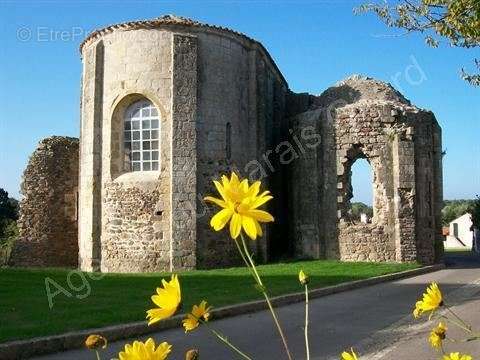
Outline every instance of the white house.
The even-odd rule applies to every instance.
[[[471,250],[472,248],[474,236],[474,231],[473,231],[471,215],[469,213],[465,213],[465,214],[455,219],[449,223],[449,230],[444,243],[444,248],[447,249],[458,248],[456,249],[463,248],[466,250]]]

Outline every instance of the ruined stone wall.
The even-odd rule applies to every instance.
[[[324,218],[328,215],[324,210],[323,192],[323,184],[325,180],[323,165],[324,161],[322,149],[323,141],[321,130],[321,124],[323,109],[304,112],[290,119],[290,127],[292,131],[290,141],[294,144],[296,138],[300,140],[302,150],[298,158],[289,165],[290,177],[288,210],[289,208],[289,238],[293,240],[293,255],[297,258],[322,258],[325,254],[325,239],[322,227]],[[336,222],[335,216],[332,221]],[[314,135],[318,136],[310,139]]]
[[[298,258],[334,258],[350,261],[418,261],[429,265],[438,252],[433,248],[439,229],[441,202],[441,136],[440,129],[432,114],[414,107],[389,85],[373,80],[354,76],[325,91],[321,96],[308,98],[304,95],[289,96],[289,103],[294,103],[291,113],[307,106],[309,110],[293,116],[290,120],[290,124],[298,135],[305,126],[315,126],[321,137],[321,144],[316,150],[302,157],[291,165],[291,223],[290,234],[295,246],[294,254]],[[364,158],[370,163],[373,173],[373,203],[374,215],[370,224],[359,223],[350,216],[350,201],[355,190],[351,188],[352,166],[359,158]]]
[[[42,140],[30,158],[22,179],[21,192],[23,196],[20,203],[20,217],[18,221],[19,231],[19,237],[14,246],[10,260],[10,266],[50,266],[77,267],[78,244],[77,239],[77,198],[79,155],[79,141],[75,138],[54,136]]]
[[[394,223],[393,214],[394,201],[392,151],[391,139],[389,132],[395,124],[395,120],[391,115],[391,107],[361,102],[346,106],[337,110],[335,120],[335,141],[337,153],[337,215],[339,219],[338,230],[339,258],[343,260],[366,261],[395,261]],[[373,190],[374,196],[373,209],[374,215],[371,224],[356,223],[349,215],[351,192],[351,168],[354,162],[360,158],[365,158],[370,163],[373,173]]]
[[[436,258],[442,254],[435,254],[443,248],[435,243],[443,244],[443,240],[439,235],[441,232],[441,214],[442,200],[439,196],[438,186],[441,190],[441,185],[438,174],[441,167],[441,143],[439,140],[441,136],[433,114],[425,112],[414,114],[413,120],[415,123],[415,165],[416,169],[415,173],[416,187],[416,218],[417,224],[416,235],[417,259],[423,263],[429,264],[434,262]]]

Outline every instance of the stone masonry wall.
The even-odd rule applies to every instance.
[[[343,260],[366,261],[395,261],[395,253],[393,207],[392,151],[389,130],[395,125],[395,120],[391,115],[391,107],[379,104],[358,102],[338,109],[336,113],[335,124],[335,139],[337,154],[337,206],[339,257]],[[374,198],[373,207],[374,215],[371,224],[356,223],[350,216],[349,211],[352,194],[351,181],[351,167],[358,158],[366,158],[373,170],[373,186]]]
[[[267,151],[273,152],[280,141],[280,135],[273,132],[285,128],[282,123],[284,117],[283,108],[286,89],[285,85],[275,72],[272,66],[250,42],[231,36],[198,33],[198,86],[197,149],[197,267],[204,268],[229,266],[241,263],[235,245],[225,231],[214,233],[209,224],[210,218],[218,208],[202,201],[204,195],[217,193],[211,180],[218,178],[220,174],[228,174],[233,170],[250,179],[262,178],[265,187],[273,191],[280,192],[270,187],[271,171],[262,156],[268,155],[273,160]],[[265,235],[255,242],[249,242],[259,261],[268,259],[267,241],[271,236],[269,227],[265,227]],[[282,169],[275,168],[278,174]],[[259,167],[265,170],[263,174]]]
[[[135,272],[172,271],[172,201],[171,197],[172,183],[172,102],[173,34],[167,31],[147,30],[136,31],[112,33],[104,37],[105,54],[104,89],[103,100],[105,104],[102,115],[102,157],[101,180],[102,186],[101,247],[101,271]],[[160,157],[159,171],[131,172],[124,168],[123,127],[125,112],[129,105],[144,98],[150,100],[158,110],[160,124],[160,139],[159,143]]]
[[[15,244],[10,260],[10,266],[49,266],[76,267],[78,256],[77,227],[77,199],[79,156],[79,141],[75,138],[54,136],[42,140],[30,158],[23,175],[21,190],[23,197],[20,202],[19,237]]]
[[[434,247],[438,231],[441,205],[441,160],[441,145],[438,125],[431,113],[414,107],[389,85],[371,79],[354,76],[328,89],[321,96],[308,98],[303,94],[288,97],[293,106],[289,113],[307,109],[289,120],[297,135],[304,126],[315,126],[321,137],[321,143],[317,151],[302,157],[291,165],[290,235],[294,242],[296,257],[333,258],[350,261],[419,261],[425,264],[431,264],[438,251]],[[362,157],[370,163],[373,173],[373,205],[374,215],[370,223],[361,223],[351,217],[351,200],[356,189],[352,189],[352,165]]]

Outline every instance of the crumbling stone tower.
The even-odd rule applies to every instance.
[[[366,77],[353,76],[328,89],[319,96],[293,93],[266,49],[257,41],[232,30],[173,16],[164,16],[157,19],[113,25],[91,33],[80,46],[83,63],[79,167],[54,179],[56,172],[39,170],[56,198],[71,199],[78,186],[78,203],[66,209],[78,209],[78,249],[70,248],[69,259],[77,256],[80,269],[110,272],[136,272],[221,267],[239,263],[234,243],[225,232],[215,234],[209,227],[211,212],[202,199],[214,191],[211,179],[234,170],[251,179],[259,179],[275,196],[268,209],[276,221],[267,225],[262,238],[250,244],[259,262],[287,258],[323,258],[353,261],[418,261],[428,265],[438,258],[441,247],[442,165],[441,130],[433,114],[416,107],[389,85]],[[351,166],[359,158],[366,158],[373,170],[374,215],[371,223],[357,223],[350,218]],[[35,207],[27,201],[21,204],[22,221],[26,224],[35,219],[35,229],[56,229],[47,236],[24,236],[19,254],[38,253],[36,243],[41,242],[44,249],[56,239],[55,232],[67,243],[77,242],[71,230],[76,229],[77,223],[64,221],[69,235],[60,234],[62,217],[39,216],[42,206]],[[50,210],[52,198],[42,195],[43,188],[31,186],[28,197],[42,200]],[[25,174],[27,179],[38,170],[29,165]],[[39,258],[36,264],[47,264]]]
[[[353,76],[328,89],[318,97],[297,95],[296,101],[301,101],[308,110],[291,118],[291,127],[298,128],[315,125],[323,140],[317,151],[293,163],[291,182],[293,190],[291,201],[293,212],[291,236],[295,241],[295,256],[338,258],[342,260],[371,261],[418,261],[425,264],[432,264],[442,248],[441,225],[442,189],[442,161],[441,130],[433,114],[415,107],[399,93],[389,85],[369,78]],[[373,170],[374,215],[371,223],[355,223],[349,216],[351,193],[351,167],[358,158],[366,158]]]

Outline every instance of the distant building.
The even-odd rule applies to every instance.
[[[369,216],[365,213],[361,213],[360,216],[360,220],[361,222],[366,224],[370,222]]]
[[[445,239],[444,246],[445,249],[460,248],[464,248],[467,250],[471,250],[473,246],[474,233],[472,225],[473,225],[470,213],[466,213],[461,216],[450,222],[448,228],[444,230]]]

